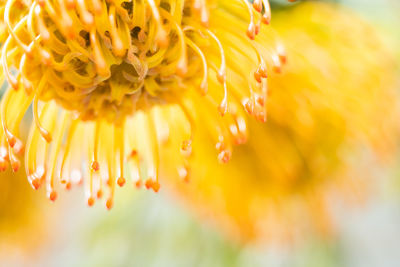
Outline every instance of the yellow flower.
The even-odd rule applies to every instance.
[[[174,150],[190,155],[193,129],[207,127],[216,132],[212,136],[218,143],[218,156],[224,163],[230,159],[232,143],[243,143],[246,138],[245,115],[240,105],[258,120],[266,121],[267,70],[279,71],[285,60],[284,50],[271,31],[260,25],[270,21],[270,8],[267,0],[257,0],[252,4],[245,0],[229,1],[207,0],[133,0],[129,1],[81,0],[8,0],[1,3],[1,28],[8,30],[0,38],[2,43],[1,60],[4,75],[9,85],[1,102],[0,169],[6,170],[8,162],[15,171],[21,166],[17,157],[23,153],[23,143],[19,137],[18,126],[32,102],[33,121],[25,151],[26,174],[31,185],[37,189],[44,183],[50,200],[56,200],[56,179],[70,189],[72,183],[85,183],[88,204],[93,205],[96,197],[102,197],[105,184],[110,191],[106,204],[111,209],[116,184],[125,184],[125,165],[129,164],[129,171],[135,183],[145,182],[146,187],[158,192],[160,185],[158,181],[159,155],[162,144],[171,139],[169,121],[179,114],[185,114],[184,125],[189,122],[192,133]],[[193,113],[202,117],[207,125],[194,125]],[[197,111],[188,106],[189,102],[196,103]],[[254,40],[261,31],[262,38]],[[227,131],[233,124],[236,130]],[[175,107],[176,111],[170,113],[169,109]]]
[[[209,141],[209,127],[201,127],[194,141],[194,154],[190,163],[190,184],[184,185],[173,181],[166,183],[174,193],[202,217],[207,219],[214,218],[221,229],[239,239],[257,241],[286,242],[307,236],[312,232],[328,237],[334,233],[329,203],[340,205],[340,200],[362,199],[367,191],[371,175],[379,164],[388,162],[395,149],[398,132],[398,120],[397,95],[394,90],[395,70],[392,56],[382,45],[374,29],[351,13],[331,4],[315,3],[305,3],[274,16],[274,26],[287,49],[288,63],[281,75],[269,76],[270,95],[268,106],[268,120],[266,124],[248,123],[250,135],[248,143],[235,149],[231,163],[220,165],[212,159],[213,146]],[[174,170],[167,168],[163,170],[165,177],[173,177]],[[175,159],[168,157],[170,166],[175,166]],[[260,43],[267,43],[267,39],[260,35]],[[200,116],[198,125],[207,125]]]

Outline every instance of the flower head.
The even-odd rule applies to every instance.
[[[159,190],[158,174],[160,145],[168,141],[170,125],[167,121],[169,107],[176,106],[190,126],[190,133],[180,146],[183,153],[189,156],[196,125],[193,119],[194,113],[204,117],[217,143],[219,160],[226,163],[231,156],[233,143],[242,143],[247,139],[244,110],[262,122],[266,120],[267,74],[269,70],[279,71],[286,58],[283,48],[276,39],[273,32],[261,29],[261,23],[268,24],[270,20],[270,8],[267,0],[255,0],[252,4],[246,0],[229,1],[205,0],[132,0],[128,1],[82,0],[7,0],[0,4],[3,19],[0,25],[8,31],[0,36],[2,44],[1,61],[4,75],[9,85],[2,100],[1,107],[2,130],[0,134],[0,169],[6,169],[9,162],[15,171],[20,166],[17,156],[23,153],[23,143],[18,136],[18,126],[32,102],[33,122],[25,151],[25,165],[29,182],[36,189],[45,183],[49,199],[56,200],[55,180],[59,179],[68,188],[74,183],[84,182],[89,206],[93,204],[96,197],[102,197],[105,185],[111,189],[106,206],[111,208],[115,185],[125,185],[126,163],[131,165],[129,171],[136,184],[144,184],[155,191]],[[194,110],[188,103],[188,99],[202,106],[202,110]],[[262,43],[253,40],[261,30],[265,32]]]

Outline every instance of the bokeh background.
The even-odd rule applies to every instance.
[[[333,238],[327,239],[311,234],[300,244],[275,245],[270,243],[264,245],[238,242],[225,234],[210,220],[205,222],[183,204],[163,190],[158,194],[142,190],[138,191],[126,186],[118,191],[114,208],[108,212],[101,204],[89,209],[85,204],[81,189],[77,188],[68,193],[64,193],[55,203],[50,203],[45,197],[44,192],[35,192],[31,189],[22,172],[15,174],[8,172],[0,175],[0,266],[157,266],[251,267],[334,267],[338,266],[359,267],[400,267],[400,168],[396,167],[400,161],[400,154],[392,167],[376,171],[371,165],[371,171],[379,181],[375,186],[376,191],[361,205],[356,208],[347,209],[340,205],[335,208],[333,218],[337,227],[337,233]],[[376,27],[389,49],[396,55],[397,67],[400,63],[400,0],[338,0],[333,2],[345,6]],[[289,3],[283,1],[273,1],[272,7],[275,12],[284,12],[301,3]],[[397,68],[398,78],[400,73]]]

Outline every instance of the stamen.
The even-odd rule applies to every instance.
[[[253,3],[253,8],[258,12],[262,12],[262,9],[263,5],[262,0],[254,0]]]
[[[109,8],[109,20],[111,28],[110,29],[111,38],[112,38],[113,51],[115,55],[121,57],[125,55],[126,51],[126,50],[120,37],[116,26],[115,6],[111,5]]]
[[[42,15],[42,10],[40,6],[39,5],[35,5],[35,9],[34,11],[36,16],[35,17],[37,21],[37,25],[39,29],[41,39],[45,42],[48,42],[50,39],[50,34],[47,28],[43,18]],[[34,39],[35,34],[32,27],[29,31],[31,35],[31,38]]]
[[[125,161],[124,152],[124,145],[123,140],[124,142],[124,136],[125,130],[124,125],[120,126],[117,126],[116,129],[116,137],[119,153],[119,177],[117,180],[118,185],[121,187],[125,184],[126,180],[123,176],[124,176],[124,159]]]
[[[8,47],[11,40],[11,36],[9,36],[6,40],[3,46],[1,57],[3,70],[5,75],[8,82],[13,88],[13,89],[17,90],[19,86],[18,81],[11,73],[9,70],[8,65],[7,59],[8,55]],[[15,49],[12,52],[12,56],[19,50]]]
[[[205,56],[201,50],[193,41],[186,37],[185,36],[185,41],[187,45],[193,49],[199,56],[201,59],[203,67],[203,78],[200,86],[201,92],[204,96],[205,95],[207,94],[208,86],[208,67],[207,62]]]
[[[47,192],[51,200],[54,201],[55,199],[54,195],[55,191],[54,186],[54,178],[56,169],[57,161],[58,158],[61,145],[64,136],[65,130],[67,125],[68,117],[66,112],[62,112],[61,116],[58,119],[57,125],[55,133],[55,138],[54,142],[51,147],[49,159],[49,164],[50,168],[47,174],[48,177],[46,178],[47,182]]]
[[[85,192],[87,196],[87,203],[89,207],[93,206],[95,201],[93,192],[94,182],[93,175],[94,177],[94,171],[92,167],[92,166],[84,168],[87,176],[88,176],[88,179],[84,180],[86,181],[85,186]],[[90,125],[85,125],[87,129],[84,129],[85,134],[85,138],[87,141],[88,156],[88,160],[89,160],[93,157],[94,153],[94,151],[95,143],[90,142],[91,137],[93,133],[93,125],[89,124]],[[98,121],[94,126],[94,135],[96,135],[97,126],[99,123]]]
[[[44,167],[42,172],[38,173],[40,166],[37,166],[37,161],[36,159],[39,151],[38,147],[39,135],[34,125],[32,125],[30,131],[27,143],[27,149],[25,153],[25,163],[26,173],[29,181],[33,187],[33,188],[37,190],[41,184],[41,180],[44,176]],[[46,113],[49,106],[48,104],[45,104],[40,115],[42,119]]]
[[[145,185],[147,189],[153,189],[153,191],[157,193],[159,191],[160,187],[158,174],[159,166],[159,153],[158,146],[159,146],[155,129],[155,127],[151,112],[150,111],[148,115],[147,113],[147,119],[149,135],[151,141],[150,143],[152,146],[151,151],[152,149],[152,156],[153,160],[152,165],[152,174],[151,174],[149,179],[147,180]]]
[[[92,28],[93,24],[94,24],[94,20],[93,16],[88,10],[85,3],[85,0],[75,0],[75,1],[77,5],[77,10],[79,13],[82,21],[88,28],[88,29]]]
[[[102,5],[100,1],[101,0],[92,0],[92,5],[94,12],[96,15],[100,15],[102,12]],[[70,0],[72,1],[74,0]]]
[[[187,53],[186,48],[185,37],[183,31],[181,27],[173,18],[170,14],[171,13],[164,11],[166,10],[162,10],[162,14],[167,17],[167,19],[171,21],[173,24],[177,33],[180,46],[180,53],[177,65],[177,73],[178,75],[183,77],[187,72],[188,71],[187,66]]]
[[[75,131],[78,123],[78,119],[77,121],[76,119],[72,121],[70,127],[68,131],[68,136],[67,136],[65,145],[64,152],[60,168],[59,176],[60,178],[60,182],[63,184],[67,184],[69,180],[69,176],[70,174],[66,177],[62,176],[64,175],[64,168],[66,164],[67,158],[69,158],[70,151],[71,147],[72,140],[74,136]]]
[[[93,50],[94,56],[94,60],[96,65],[97,71],[101,76],[105,77],[109,77],[110,75],[110,71],[103,56],[100,45],[97,38],[97,33],[95,28],[92,28],[90,32],[90,43]]]
[[[96,122],[95,129],[94,138],[93,151],[93,155],[91,155],[92,159],[91,168],[94,172],[97,172],[99,169],[100,168],[98,160],[98,152],[100,132],[101,122]]]
[[[157,31],[156,34],[155,39],[158,45],[163,48],[167,47],[168,43],[168,39],[167,34],[163,26],[162,21],[160,16],[159,11],[156,4],[155,4],[154,0],[147,0],[148,3],[152,12],[153,18],[155,19],[157,27]]]
[[[19,71],[23,86],[28,96],[29,95],[30,95],[32,91],[32,85],[25,77],[25,68],[26,57],[27,57],[25,52],[21,57],[21,60],[19,66]],[[31,44],[33,45],[33,41]],[[31,45],[28,47],[32,47]]]
[[[112,155],[116,155],[117,147],[116,137],[117,137],[115,133],[115,127],[111,125],[111,133],[114,137],[108,144],[107,149],[108,151],[106,155],[107,162],[108,176],[108,180],[107,184],[109,185],[110,189],[110,195],[108,199],[106,201],[106,206],[108,210],[112,209],[115,190],[115,178],[114,180],[115,174],[115,160]]]
[[[25,24],[27,20],[27,16],[26,16],[19,20],[17,24],[13,29],[10,22],[10,13],[12,9],[12,5],[14,4],[15,0],[8,0],[10,1],[6,1],[6,3],[4,13],[4,21],[8,28],[8,31],[16,42],[25,52],[29,52],[27,45],[24,44],[19,38],[15,32],[19,31]]]
[[[219,48],[220,55],[221,59],[221,64],[218,72],[217,73],[217,78],[220,83],[223,84],[224,90],[224,95],[223,99],[218,107],[219,113],[220,111],[221,116],[224,116],[228,109],[228,94],[226,80],[226,66],[225,53],[221,43],[214,33],[207,29],[206,31],[209,36],[216,42]]]
[[[11,148],[16,144],[17,140],[16,136],[13,134],[11,132],[8,127],[7,121],[7,117],[8,103],[9,103],[13,93],[16,92],[13,90],[7,90],[1,104],[1,121],[3,129],[4,132],[7,140],[7,142]]]
[[[190,156],[192,152],[192,143],[194,139],[194,135],[196,130],[196,123],[190,112],[182,101],[178,103],[186,118],[190,125],[190,136],[188,140],[183,141],[181,148],[182,152],[187,156]]]
[[[247,32],[247,35],[250,39],[254,40],[255,36],[255,29],[254,16],[252,8],[249,1],[247,0],[241,0],[242,4],[243,2],[247,8],[248,12],[250,16],[250,22],[246,34]]]
[[[8,167],[8,163],[7,158],[9,157],[8,154],[8,147],[9,147],[6,143],[6,142],[3,138],[5,137],[2,137],[3,140],[0,142],[2,143],[0,147],[0,171],[6,171]]]
[[[262,22],[265,24],[269,24],[271,20],[271,10],[270,5],[268,0],[262,0],[263,2],[264,9],[264,13],[262,17]]]
[[[42,91],[45,86],[46,81],[46,77],[47,75],[45,74],[40,81],[35,93],[33,101],[33,106],[32,106],[34,122],[42,137],[49,143],[53,140],[52,139],[50,132],[43,127],[40,121],[38,114],[38,103],[39,97]]]
[[[20,167],[20,162],[15,155],[12,147],[9,147],[9,158],[12,170],[14,171],[12,172],[17,172]]]

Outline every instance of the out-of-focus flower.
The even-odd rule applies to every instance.
[[[37,246],[37,239],[46,235],[43,231],[49,220],[49,216],[44,220],[44,212],[41,210],[42,202],[28,185],[22,172],[19,174],[14,174],[9,170],[0,174],[0,258],[7,257],[6,253],[23,252],[27,254],[34,253]]]
[[[380,42],[373,28],[361,20],[354,14],[335,5],[319,3],[305,3],[274,17],[274,24],[287,49],[288,63],[283,74],[270,76],[270,94],[268,122],[262,126],[252,122],[248,124],[250,133],[248,143],[235,150],[232,161],[225,165],[219,165],[212,157],[213,146],[209,141],[208,127],[199,129],[194,145],[195,152],[190,163],[190,183],[186,185],[176,184],[170,185],[175,193],[205,218],[214,217],[221,228],[239,238],[249,240],[285,242],[306,236],[314,231],[326,237],[333,235],[329,209],[329,200],[341,196],[343,200],[361,197],[367,192],[367,185],[374,165],[365,168],[365,164],[386,163],[395,150],[398,131],[398,120],[397,95],[394,89],[395,75],[393,57]],[[259,43],[267,42],[267,36],[261,34]],[[209,123],[198,117],[200,125]],[[175,172],[166,167],[165,173]],[[171,157],[171,166],[176,165]]]
[[[169,120],[173,120],[179,113],[185,116],[181,123],[190,123],[191,133],[175,149],[189,156],[191,150],[192,137],[196,128],[210,127],[210,131],[215,131],[210,138],[218,142],[218,157],[223,163],[230,159],[232,143],[243,143],[246,138],[245,110],[259,120],[266,121],[267,70],[279,71],[286,59],[284,51],[271,30],[261,28],[262,23],[268,24],[270,20],[270,8],[267,0],[256,0],[252,4],[245,0],[230,1],[138,0],[116,2],[101,0],[82,1],[66,0],[7,0],[0,3],[2,33],[0,40],[2,44],[1,59],[4,75],[9,85],[1,102],[0,169],[5,170],[9,163],[14,171],[20,166],[17,156],[23,153],[23,144],[18,132],[19,123],[32,102],[33,120],[25,151],[25,164],[28,180],[36,190],[44,183],[50,200],[56,200],[56,179],[70,189],[72,183],[85,183],[88,204],[93,205],[96,197],[103,196],[103,188],[107,186],[110,192],[106,202],[107,207],[111,208],[116,184],[125,185],[128,164],[133,181],[139,185],[144,181],[146,187],[158,191],[159,152],[163,143],[171,139]],[[192,118],[193,112],[208,124],[198,125]],[[187,102],[194,103],[200,108],[193,111]],[[252,41],[260,31],[264,35],[256,41]],[[176,107],[174,114],[169,114],[169,107]],[[228,133],[228,127],[235,127]]]

